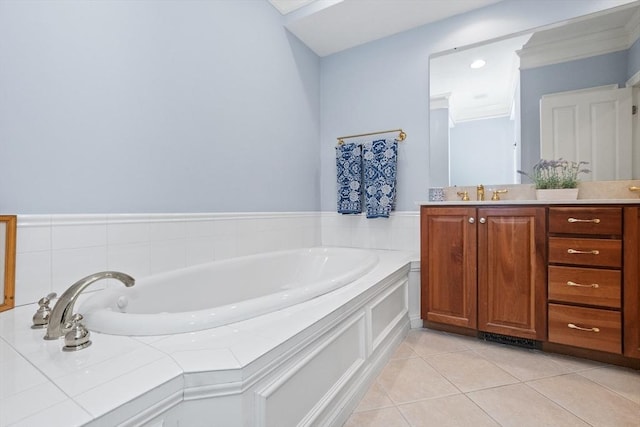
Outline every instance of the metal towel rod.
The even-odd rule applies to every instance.
[[[348,139],[353,138],[381,134],[396,132],[399,132],[397,140],[400,141],[405,141],[407,134],[401,129],[393,129],[391,130],[379,131],[375,132],[360,134],[337,137],[338,145],[344,145],[344,139]]]

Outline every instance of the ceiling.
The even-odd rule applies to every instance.
[[[325,56],[433,22],[498,2],[502,0],[268,0],[285,18],[285,27],[320,56]]]
[[[484,118],[507,117],[513,113],[515,92],[517,88],[519,70],[536,67],[628,49],[637,40],[640,33],[640,7],[625,7],[621,9],[612,9],[557,25],[499,40],[489,41],[470,48],[462,48],[447,54],[432,56],[430,62],[430,88],[432,108],[441,108],[448,106],[452,124]],[[486,65],[479,69],[470,69],[470,63],[479,58],[486,60]]]

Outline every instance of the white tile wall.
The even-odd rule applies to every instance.
[[[92,273],[107,270],[119,270],[138,278],[165,271],[210,261],[272,250],[288,249],[320,245],[320,223],[318,213],[297,213],[149,214],[97,215],[18,215],[18,222],[15,302],[17,306],[33,303],[43,296],[53,291],[60,294],[76,281]],[[109,285],[108,280],[91,285],[93,291]]]
[[[105,270],[119,270],[138,278],[165,271],[210,261],[274,250],[281,250],[318,245],[403,250],[419,253],[419,211],[411,212],[393,212],[390,218],[367,219],[364,215],[341,215],[333,212],[267,213],[75,215],[18,215],[18,221],[15,301],[18,306],[32,303],[52,291],[60,294],[74,282],[89,274]],[[108,280],[91,285],[93,291],[109,285]]]
[[[383,218],[367,219],[365,215],[343,215],[332,212],[322,212],[321,217],[321,232],[323,245],[332,246],[340,246],[381,249],[404,250],[419,253],[419,212],[407,211],[403,212],[393,212],[389,218]]]

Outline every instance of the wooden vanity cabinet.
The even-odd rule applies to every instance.
[[[545,209],[540,207],[423,207],[421,209],[421,244],[422,318],[427,321],[529,339],[542,340],[546,337],[546,282]]]
[[[623,260],[624,266],[623,289],[623,317],[624,321],[623,330],[623,349],[625,357],[640,358],[640,206],[624,207],[624,255]]]
[[[549,286],[548,324],[548,342],[618,354],[622,354],[622,335],[621,290],[623,242],[622,238],[623,222],[623,211],[621,207],[553,207],[549,208],[548,266]]]
[[[544,307],[546,299],[546,244],[545,207],[499,207],[497,208],[478,208],[478,243],[478,329],[482,331],[536,340],[544,340],[546,336],[546,311]]]
[[[422,207],[421,209],[421,318],[426,321],[473,329],[477,329],[477,234],[475,222],[476,208],[454,207]]]

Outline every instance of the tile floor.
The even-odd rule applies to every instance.
[[[640,427],[640,372],[591,361],[483,341],[473,338],[424,329],[410,331],[343,427],[494,426],[587,426]]]

